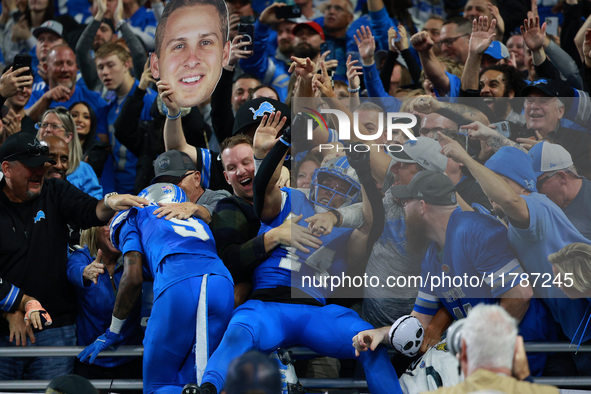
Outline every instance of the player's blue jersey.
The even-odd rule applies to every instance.
[[[112,231],[120,231],[115,237],[115,246],[124,254],[131,251],[140,252],[144,257],[144,263],[154,279],[154,300],[170,286],[185,279],[206,274],[213,274],[225,276],[231,280],[231,276],[218,255],[214,239],[209,227],[200,219],[193,217],[185,220],[157,218],[153,212],[160,206],[153,204],[143,208],[133,208],[115,219],[111,225]]]
[[[322,246],[318,249],[309,248],[311,253],[304,253],[292,247],[286,248],[281,246],[274,249],[270,257],[258,266],[253,275],[253,291],[258,289],[273,288],[280,286],[294,287],[302,290],[323,304],[331,289],[317,284],[323,284],[323,278],[333,274],[342,272],[346,269],[347,245],[352,229],[335,227],[330,234],[318,238],[322,241]],[[262,223],[259,231],[259,235],[279,226],[291,215],[303,215],[301,220],[297,224],[304,227],[308,226],[304,219],[315,215],[314,204],[307,199],[303,192],[285,187],[282,191],[283,200],[280,214],[271,223]],[[302,278],[311,278],[310,281],[306,280],[302,281]],[[312,282],[313,277],[316,281]]]
[[[432,242],[422,262],[422,274],[423,282],[419,292],[415,306],[417,312],[434,315],[442,305],[457,319],[466,317],[471,307],[481,303],[496,303],[502,294],[519,284],[519,281],[512,281],[513,275],[524,272],[509,246],[507,230],[503,225],[490,216],[472,212],[463,212],[458,207],[452,214],[448,222],[444,250],[440,251],[438,245]],[[436,280],[445,276],[451,278],[452,282]],[[504,288],[502,277],[504,273]]]

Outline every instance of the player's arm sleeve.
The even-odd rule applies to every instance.
[[[11,313],[17,310],[21,302],[24,292],[17,287],[11,284],[4,281],[0,277],[0,310]]]
[[[138,252],[145,256],[144,250],[141,241],[140,235],[137,229],[136,224],[136,219],[135,215],[134,215],[127,218],[124,223],[120,226],[118,238],[119,240],[119,249],[122,253],[124,255],[129,252]]]
[[[240,281],[239,278],[247,278],[258,265],[270,255],[265,252],[264,239],[264,234],[258,235],[250,239],[245,234],[249,234],[248,229],[252,224],[237,206],[230,201],[222,200],[217,206],[212,217],[210,228],[213,234],[216,244],[218,254],[236,281]]]
[[[79,38],[75,48],[76,59],[82,76],[86,85],[90,90],[94,90],[100,83],[94,59],[89,48],[92,48],[93,40],[101,25],[101,21],[94,20],[85,28]]]

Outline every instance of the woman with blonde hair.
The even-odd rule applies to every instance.
[[[64,107],[58,107],[49,109],[43,114],[41,122],[37,123],[38,132],[37,137],[40,140],[49,135],[54,135],[60,137],[68,144],[69,150],[69,167],[67,173],[67,180],[79,189],[98,199],[102,199],[103,195],[102,187],[99,183],[97,176],[90,165],[82,160],[83,155],[80,140],[77,133],[75,123],[69,111]]]
[[[117,292],[123,272],[121,252],[112,245],[109,236],[109,225],[97,227],[93,227],[82,231],[79,243],[84,247],[77,250],[68,258],[67,267],[67,273],[68,279],[75,288],[77,303],[76,323],[77,331],[77,345],[86,346],[94,342],[95,338],[105,332],[110,325]],[[100,357],[92,364],[88,364],[75,360],[74,373],[89,379],[140,378],[142,369],[141,359],[136,357]],[[140,325],[140,303],[137,303],[123,327],[121,333],[124,337],[122,345],[137,345],[141,344],[143,334]]]

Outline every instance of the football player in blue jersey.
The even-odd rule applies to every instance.
[[[249,300],[236,309],[220,345],[208,362],[200,389],[200,393],[216,393],[222,390],[230,360],[254,348],[270,354],[279,347],[303,345],[323,355],[339,358],[355,359],[355,351],[350,345],[352,336],[360,329],[373,328],[370,324],[362,320],[353,310],[336,305],[326,305],[326,297],[330,294],[328,289],[302,283],[307,275],[319,279],[343,273],[348,261],[354,262],[366,257],[366,249],[358,247],[360,239],[369,235],[375,213],[369,208],[369,200],[378,200],[373,206],[380,207],[380,195],[371,176],[368,158],[364,157],[348,164],[345,158],[333,159],[327,167],[316,170],[309,200],[301,191],[275,186],[292,134],[288,131],[279,139],[275,137],[285,122],[279,113],[264,117],[255,135],[254,149],[256,158],[265,157],[255,177],[254,186],[254,208],[262,222],[261,232],[280,225],[294,215],[298,215],[298,224],[306,226],[305,219],[320,210],[331,209],[352,203],[362,194],[366,205],[366,220],[360,229],[345,229],[320,237],[322,246],[307,253],[280,246],[254,270],[253,291]],[[374,352],[362,354],[359,359],[365,371],[371,393],[391,393],[402,392],[385,347]],[[350,166],[353,162],[363,185],[372,191],[362,190]]]
[[[158,183],[145,189],[138,195],[150,201],[150,205],[141,209],[132,209],[122,212],[115,217],[111,225],[111,242],[124,254],[124,271],[115,303],[110,329],[77,356],[82,361],[88,360],[91,364],[100,352],[109,346],[119,344],[121,328],[140,294],[142,281],[142,266],[145,266],[154,279],[154,302],[144,341],[143,371],[144,393],[179,392],[185,384],[197,382],[209,355],[218,345],[230,318],[234,303],[232,277],[217,255],[214,239],[208,227],[202,220],[193,217],[183,220],[158,218],[152,213],[164,202],[187,202],[184,190],[172,184]]]

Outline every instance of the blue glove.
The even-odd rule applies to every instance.
[[[88,358],[88,363],[92,364],[95,360],[99,353],[108,347],[120,343],[123,339],[123,334],[118,334],[112,333],[108,328],[105,333],[99,337],[90,345],[85,348],[77,357],[81,362],[85,362]]]

